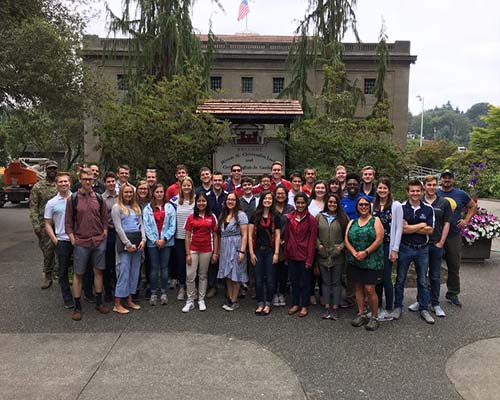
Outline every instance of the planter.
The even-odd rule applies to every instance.
[[[462,240],[462,262],[471,263],[484,263],[485,259],[489,259],[490,257],[492,243],[492,239],[481,238],[481,239],[475,241],[472,245],[468,245],[465,240]]]

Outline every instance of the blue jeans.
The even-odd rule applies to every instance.
[[[124,251],[126,252],[120,252],[119,259],[119,268],[117,282],[115,290],[115,297],[121,298],[125,298],[136,293],[137,289],[137,283],[140,271],[142,252],[136,251],[131,253]]]
[[[440,277],[442,260],[444,249],[442,248],[438,248],[432,243],[429,247],[429,278],[431,291],[430,292],[431,303],[434,307],[440,304],[439,300],[440,294]]]
[[[394,290],[392,282],[392,263],[389,259],[390,251],[390,244],[384,242],[383,246],[384,254],[384,266],[382,282],[376,286],[376,292],[378,297],[379,303],[379,308],[382,308],[383,304],[382,297],[383,299],[383,293],[385,290],[386,305],[386,309],[390,311],[393,310],[394,300]]]
[[[312,268],[306,268],[305,261],[297,261],[289,259],[288,262],[289,269],[292,288],[292,305],[296,305],[302,307],[307,307],[309,306],[311,278],[312,272]]]
[[[395,287],[395,308],[403,307],[404,289],[408,270],[411,262],[413,261],[414,263],[417,276],[417,297],[419,304],[421,310],[427,310],[429,301],[429,293],[427,285],[427,277],[429,257],[429,248],[428,246],[418,249],[412,248],[401,243],[398,256],[397,275]]]
[[[175,264],[176,270],[174,274],[174,278],[178,279],[180,286],[186,288],[186,256],[185,243],[185,239],[179,239],[175,238],[175,258],[176,262]]]
[[[149,257],[150,269],[150,273],[149,277],[151,294],[153,295],[156,294],[158,285],[158,275],[160,275],[160,285],[161,293],[163,294],[167,292],[168,280],[168,266],[170,257],[171,247],[166,246],[162,248],[155,247],[148,247],[147,250]]]
[[[273,297],[275,293],[275,277],[276,271],[272,261],[274,252],[271,250],[256,250],[255,253],[257,260],[255,267],[255,276],[256,298],[258,306],[271,306]]]

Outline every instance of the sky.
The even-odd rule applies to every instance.
[[[442,105],[450,101],[453,106],[465,111],[477,102],[488,102],[500,107],[500,1],[494,0],[357,0],[356,12],[358,23],[358,32],[362,42],[377,42],[382,22],[385,22],[388,41],[411,40],[411,53],[419,58],[410,68],[409,109],[414,114],[421,113],[422,103],[416,96],[423,96],[426,110]],[[308,0],[249,0],[248,29],[262,35],[291,35],[307,8]],[[192,11],[193,26],[201,33],[207,33],[211,19],[214,34],[234,34],[245,30],[245,21],[236,21],[240,0],[219,0],[223,7],[223,12],[210,0],[197,0]],[[106,36],[107,32],[105,11],[90,20],[86,33]],[[113,12],[120,13],[121,0],[107,0]],[[353,35],[347,34],[345,42],[354,41]],[[100,6],[104,11],[104,1]]]

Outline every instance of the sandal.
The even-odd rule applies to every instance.
[[[300,310],[299,317],[306,317],[308,314],[308,309],[305,307],[304,307]]]
[[[295,305],[293,306],[288,310],[288,314],[291,315],[292,315],[298,312],[299,310],[299,306]]]
[[[261,313],[261,315],[266,316],[268,316],[271,312],[271,307],[267,306],[266,308],[265,306]],[[266,310],[267,308],[267,312]]]
[[[141,306],[137,304],[133,303],[129,303],[128,302],[127,307],[134,310],[140,310],[141,308]]]
[[[261,315],[263,311],[264,307],[260,306],[255,310],[255,314],[257,315]]]

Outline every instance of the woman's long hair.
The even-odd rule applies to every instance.
[[[272,192],[268,191],[263,191],[260,196],[260,200],[255,212],[254,217],[255,221],[255,225],[257,225],[261,220],[263,215],[264,209],[263,201],[266,195],[270,194],[272,197],[272,203],[269,209],[269,213],[270,217],[274,218],[275,212],[275,202],[276,204],[275,196]]]
[[[212,214],[211,208],[206,193],[202,192],[199,192],[195,197],[195,201],[193,213],[194,213],[194,217],[195,219],[199,217],[199,212],[200,210],[198,208],[197,203],[200,198],[204,198],[206,200],[207,204],[205,210],[205,216],[211,216]]]
[[[188,201],[189,201],[189,204],[192,204],[194,200],[195,194],[195,189],[193,180],[189,177],[187,176],[180,182],[179,187],[179,191],[178,204],[183,205],[185,198],[182,190],[182,186],[186,181],[190,182],[192,187]]]
[[[150,205],[153,211],[156,207],[160,207],[164,206],[165,202],[166,202],[165,197],[166,196],[162,196],[162,198],[161,203],[157,201],[154,195],[154,193],[158,188],[162,188],[165,189],[163,185],[161,183],[157,183],[152,187],[151,194],[151,198]]]
[[[376,187],[377,189],[379,184],[383,184],[388,187],[388,194],[387,199],[385,205],[385,209],[390,209],[392,206],[393,201],[391,185],[390,179],[386,177],[380,177],[375,187]],[[378,193],[376,191],[375,198],[373,204],[373,212],[377,212],[380,211],[380,197]]]
[[[235,192],[234,191],[229,193],[228,193],[224,202],[223,207],[221,213],[219,217],[217,230],[219,235],[221,234],[222,227],[227,217],[230,213],[230,211],[227,206],[227,200],[230,195],[234,195],[236,199],[235,204],[235,206],[232,212],[236,222],[236,224],[239,224],[239,220],[238,215],[239,211],[241,211],[241,207],[239,199]]]
[[[336,195],[340,196],[342,192],[342,185],[340,181],[335,177],[331,177],[328,182],[328,186],[327,191],[333,194],[338,194]],[[339,187],[337,193],[331,191],[330,188],[332,183],[336,183]]]
[[[117,201],[118,206],[122,214],[129,215],[130,213],[127,207],[128,205],[137,215],[141,215],[141,209],[138,203],[137,204],[136,194],[134,190],[133,186],[128,183],[125,183],[121,185]],[[131,201],[127,205],[123,197],[124,190],[128,187],[132,189],[133,195]]]
[[[341,204],[341,201],[338,195],[333,193],[329,193],[325,198],[325,205],[323,211],[324,212],[328,213],[328,202],[331,197],[335,198],[337,205],[336,219],[339,223],[341,227],[342,235],[346,235],[345,234],[349,221],[349,219],[344,210]]]

